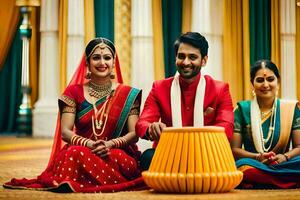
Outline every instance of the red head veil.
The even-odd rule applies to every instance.
[[[61,137],[61,124],[60,113],[58,113],[56,127],[54,139],[51,152],[50,158],[48,162],[48,166],[49,168],[50,164],[55,158],[59,152],[62,148],[64,144]],[[86,58],[85,54],[84,54],[78,67],[69,83],[67,87],[68,87],[75,84],[83,84],[87,82],[88,80],[84,78],[87,72],[86,59]],[[115,53],[115,68],[114,68],[116,76],[116,82],[121,83],[123,83],[123,81],[118,58],[117,53]]]

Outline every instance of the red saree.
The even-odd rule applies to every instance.
[[[93,153],[89,148],[82,146],[72,146],[63,142],[61,138],[60,123],[60,115],[58,115],[57,123],[51,155],[46,169],[35,179],[13,179],[3,185],[5,188],[18,189],[24,189],[47,190],[58,192],[112,192],[128,190],[136,190],[145,188],[145,186],[139,170],[138,161],[140,153],[135,145],[130,145],[123,149],[111,149],[109,155],[104,158],[99,157]],[[83,77],[86,73],[85,56],[83,56],[80,64],[59,101],[60,106],[75,103],[76,105],[75,134],[95,140],[95,136],[93,135],[91,117],[93,110],[92,105],[85,100],[83,93],[83,84],[88,81]],[[126,122],[131,108],[136,100],[140,101],[142,91],[120,84],[116,89],[114,96],[110,100],[110,109],[106,126],[102,134],[97,138],[107,140],[121,136],[127,133],[126,126]],[[116,82],[122,83],[122,78],[119,66],[118,57],[116,57],[116,63],[115,67],[117,78]],[[98,109],[104,104],[105,100],[101,98],[96,104]]]
[[[124,149],[111,149],[108,157],[102,158],[92,153],[89,148],[81,146],[73,146],[66,144],[42,174],[35,179],[13,179],[9,182],[4,184],[5,187],[12,188],[32,188],[46,190],[61,191],[65,192],[69,191],[78,192],[113,192],[123,190],[132,190],[140,188],[144,186],[143,181],[138,166],[139,152],[136,145],[130,145]],[[129,112],[135,100],[140,97],[140,90],[125,86],[120,84],[116,89],[115,94],[110,101],[111,107],[108,115],[108,119],[104,130],[101,136],[98,136],[99,139],[107,140],[121,136],[127,133],[126,124]],[[91,125],[91,116],[93,113],[93,106],[87,102],[84,98],[82,85],[71,85],[64,93],[62,97],[59,101],[59,105],[76,103],[76,111],[75,130],[76,134],[89,139],[95,140]],[[96,104],[98,109],[104,104],[105,100],[101,98]]]

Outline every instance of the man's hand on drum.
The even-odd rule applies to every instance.
[[[160,137],[162,130],[167,126],[164,123],[160,122],[154,122],[150,124],[147,131],[147,135],[149,139],[153,141],[156,140],[158,141]]]

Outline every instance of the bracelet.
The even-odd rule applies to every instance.
[[[73,135],[71,138],[70,143],[71,145],[86,146],[87,146],[87,143],[91,140],[77,135]]]
[[[114,145],[113,144],[114,148],[120,148],[128,145],[128,144],[125,138],[123,137],[118,137],[120,138],[115,138],[110,141],[112,141]]]
[[[285,153],[283,154],[285,157],[287,162],[289,160],[289,156]]]

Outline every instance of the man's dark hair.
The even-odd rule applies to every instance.
[[[181,43],[185,43],[190,45],[198,49],[199,49],[200,52],[202,57],[206,56],[208,52],[208,43],[205,37],[199,33],[197,32],[188,32],[183,34],[174,42],[175,55],[177,55],[178,50],[179,46]]]

